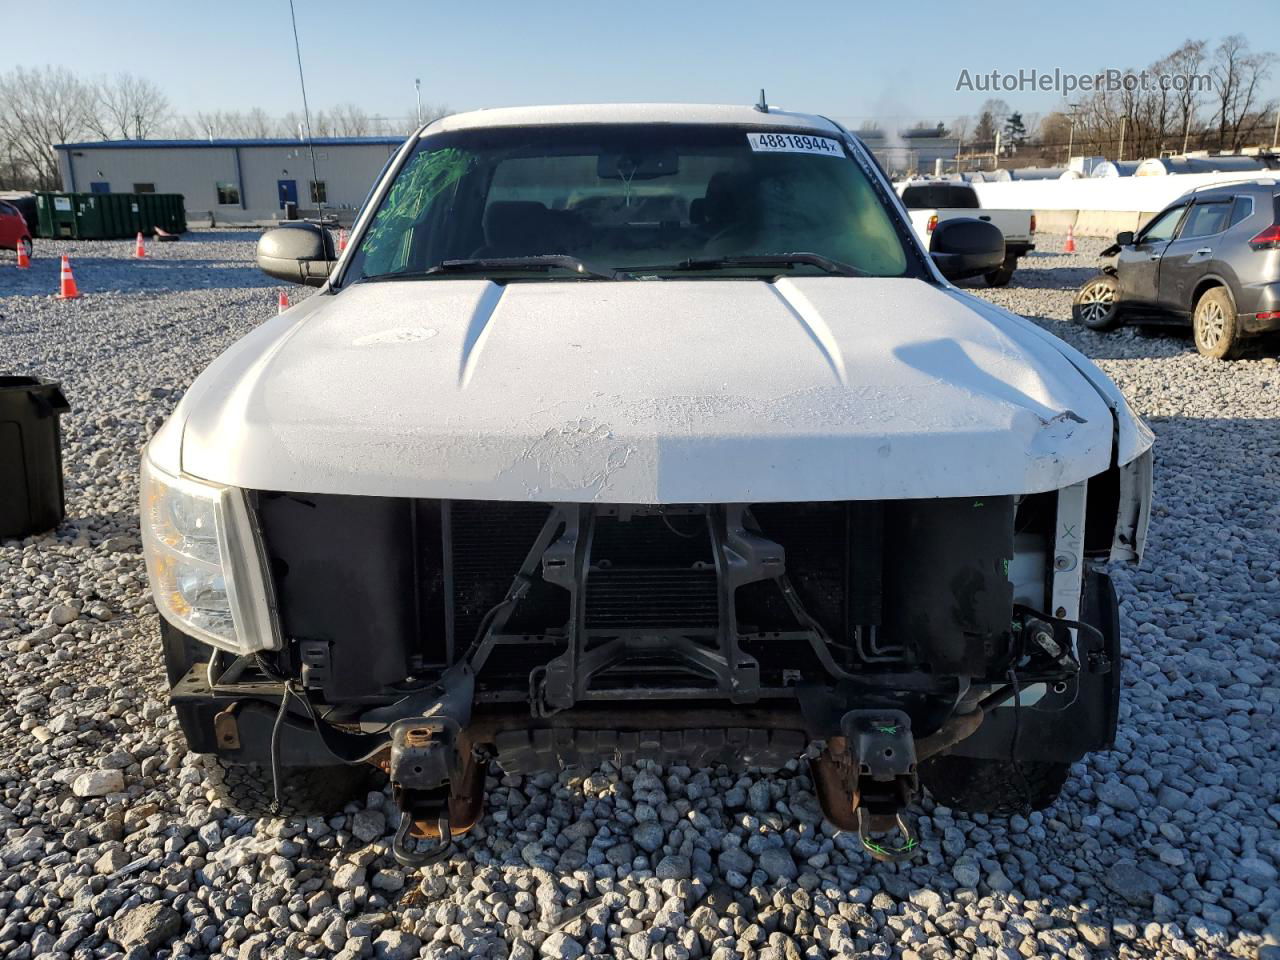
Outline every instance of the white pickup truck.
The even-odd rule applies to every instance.
[[[977,193],[972,186],[962,183],[939,181],[914,181],[896,184],[897,190],[909,214],[912,225],[927,249],[933,231],[940,222],[959,217],[972,217],[992,223],[1000,229],[1005,239],[1005,260],[1000,267],[983,275],[989,286],[1006,286],[1012,276],[1019,258],[1034,249],[1035,215],[1031,210],[982,209]]]
[[[142,458],[142,529],[173,704],[191,750],[214,755],[209,785],[242,813],[330,814],[367,790],[361,771],[385,773],[401,816],[391,851],[409,867],[439,860],[480,819],[489,764],[512,776],[644,761],[782,769],[809,755],[814,795],[836,828],[853,831],[871,857],[902,860],[921,847],[904,812],[924,788],[948,808],[1002,814],[1052,804],[1076,760],[1115,743],[1122,667],[1117,599],[1103,562],[1139,558],[1149,514],[1152,435],[1100,369],[1037,325],[952,286],[946,277],[997,269],[1005,247],[993,225],[959,218],[935,228],[929,254],[915,239],[873,157],[850,131],[822,117],[749,106],[617,104],[483,110],[436,120],[411,135],[380,178],[341,255],[322,225],[299,221],[262,233],[257,261],[270,276],[321,288],[231,347],[198,378]]]

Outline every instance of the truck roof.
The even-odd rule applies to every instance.
[[[841,131],[833,122],[820,116],[787,111],[771,107],[767,113],[748,105],[731,105],[664,103],[616,103],[514,107],[484,109],[443,117],[427,125],[422,132],[433,133],[497,127],[554,125],[563,124],[668,123],[746,125],[769,128],[819,130],[839,135]]]

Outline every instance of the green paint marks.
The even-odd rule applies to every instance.
[[[364,272],[366,276],[382,275],[404,268],[407,264],[415,226],[435,198],[455,185],[466,173],[474,161],[472,156],[456,148],[419,152],[396,180],[361,245],[365,259]]]

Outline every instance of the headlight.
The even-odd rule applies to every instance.
[[[158,611],[177,628],[213,646],[241,654],[280,647],[262,560],[242,490],[164,474],[143,454],[140,516],[146,565]]]

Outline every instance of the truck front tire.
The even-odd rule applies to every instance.
[[[1027,761],[1017,764],[1009,760],[978,759],[955,756],[936,756],[923,761],[919,767],[920,780],[937,803],[965,812],[1004,815],[1046,809],[1055,802],[1069,774],[1071,764],[1051,761]]]
[[[324,767],[280,767],[279,776],[280,807],[274,806],[274,786],[270,766],[254,763],[234,764],[215,757],[208,779],[209,786],[224,803],[238,814],[254,817],[328,816],[340,811],[349,802],[363,798],[372,784],[373,768],[366,765],[353,766],[339,765]]]
[[[279,770],[280,808],[274,808],[275,793],[271,769],[268,763],[232,761],[209,751],[215,747],[211,731],[207,730],[212,711],[205,710],[184,714],[179,710],[180,720],[196,725],[193,729],[183,728],[189,747],[209,756],[207,785],[220,800],[237,813],[251,817],[328,815],[339,811],[351,800],[362,799],[368,790],[377,787],[377,772],[372,766],[336,764],[291,766],[289,750],[283,753]],[[172,688],[194,667],[208,662],[209,648],[161,619],[161,634],[166,673]],[[296,742],[286,736],[284,743]]]

